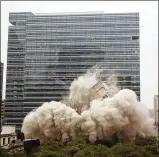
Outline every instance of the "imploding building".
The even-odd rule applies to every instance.
[[[129,88],[135,91],[140,99],[140,60],[139,29],[139,13],[129,13],[107,14],[102,12],[96,13],[76,13],[54,14],[34,14],[30,12],[21,12],[17,13],[9,13],[9,21],[13,26],[9,26],[8,45],[7,75],[6,92],[5,120],[5,124],[11,125],[15,125],[20,128],[24,117],[28,112],[42,104],[44,102],[48,102],[52,100],[61,100],[67,93],[71,82],[78,76],[85,73],[90,68],[98,64],[104,71],[102,75],[108,75],[113,74],[117,75],[121,83],[122,88],[125,87]]]

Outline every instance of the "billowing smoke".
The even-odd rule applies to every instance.
[[[73,81],[70,87],[70,93],[68,98],[70,107],[75,109],[78,113],[81,113],[86,110],[90,108],[90,103],[91,101],[94,97],[94,92],[97,92],[91,89],[93,86],[99,82],[101,78],[100,77],[100,73],[94,73],[92,72],[94,71],[86,73],[84,76],[81,76],[76,80]],[[108,89],[109,95],[111,95],[115,94],[118,90],[116,83],[117,81],[115,77],[111,76],[103,80],[103,85]],[[103,90],[102,92],[104,92]]]
[[[102,83],[106,90],[99,94],[94,100],[94,94],[91,89],[95,89],[94,85],[101,81],[96,73],[92,74],[87,74],[78,78],[78,79],[73,81],[70,87],[70,93],[66,102],[66,104],[59,102],[54,101],[45,103],[41,106],[35,110],[29,113],[24,119],[22,130],[24,134],[26,139],[39,139],[43,143],[47,142],[50,140],[59,140],[66,141],[71,138],[79,136],[83,136],[91,141],[89,142],[94,142],[99,139],[103,139],[107,140],[112,138],[114,134],[121,140],[127,140],[131,141],[135,139],[136,135],[150,136],[154,136],[153,124],[153,120],[149,118],[147,111],[143,106],[137,99],[137,95],[133,91],[128,89],[118,90],[117,86],[116,86],[114,77],[111,77],[102,82]],[[107,92],[107,97],[100,97],[106,94]]]

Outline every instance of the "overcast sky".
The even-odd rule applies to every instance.
[[[25,12],[42,13],[65,12],[78,12],[99,11],[103,11],[106,13],[110,13],[133,12],[140,12],[140,55],[141,67],[140,71],[141,75],[141,101],[146,104],[148,108],[153,108],[153,99],[154,95],[158,95],[158,1],[144,1],[146,2],[140,1],[111,1],[72,1],[68,2],[64,1],[65,2],[59,1],[60,2],[50,1],[30,1],[32,2],[26,1],[5,1],[1,3],[1,61],[5,63],[4,74],[3,97],[3,99],[5,95],[6,73],[7,49],[8,33],[8,26],[10,25],[8,21],[9,16],[9,12]]]

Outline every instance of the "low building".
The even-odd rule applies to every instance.
[[[16,127],[14,126],[8,125],[6,126],[2,126],[2,131],[0,137],[0,146],[4,147],[2,146],[7,146],[7,145],[12,143],[12,141],[16,141],[17,139],[16,131]]]

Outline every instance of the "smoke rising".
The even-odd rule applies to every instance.
[[[70,103],[70,107],[74,108],[78,113],[80,113],[86,110],[90,107],[91,95],[90,89],[95,85],[98,81],[96,74],[97,73],[91,74],[90,72],[90,74],[82,76],[81,75],[78,79],[73,81],[70,87],[70,92],[69,97]]]
[[[83,136],[91,141],[89,142],[94,142],[99,139],[112,139],[113,135],[116,134],[120,140],[133,141],[137,135],[150,136],[154,136],[153,124],[153,120],[149,118],[147,110],[143,106],[137,99],[137,95],[132,90],[126,89],[119,90],[116,84],[116,77],[109,77],[102,82],[106,90],[103,90],[94,100],[94,93],[92,93],[92,89],[96,90],[93,85],[97,84],[100,80],[100,76],[96,73],[88,73],[83,76],[81,76],[77,79],[73,81],[70,87],[70,92],[67,100],[65,103],[53,101],[44,103],[44,104],[35,110],[29,113],[24,119],[22,129],[26,139],[40,139],[41,143],[45,143],[51,140],[59,140],[66,141],[72,138],[79,136]],[[100,97],[107,93],[109,97],[104,98]]]

